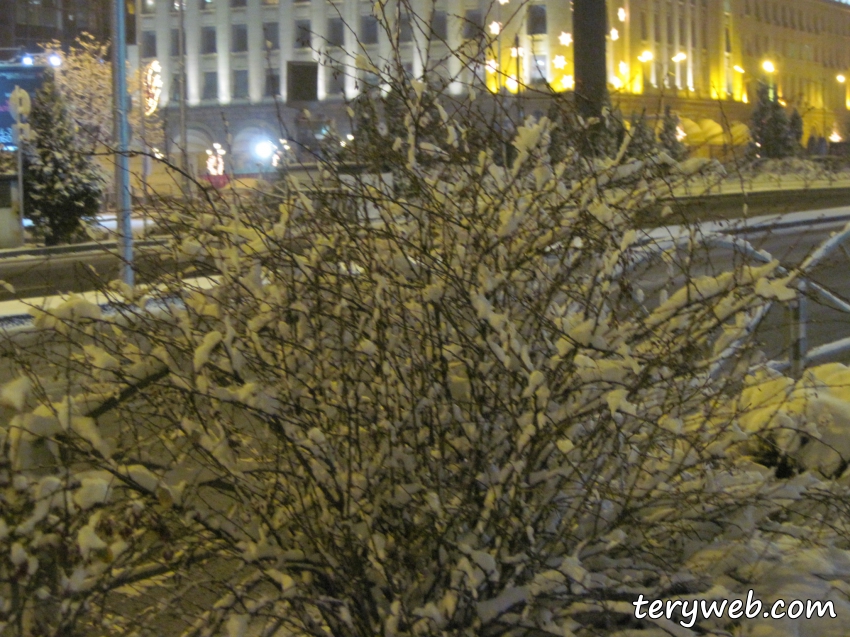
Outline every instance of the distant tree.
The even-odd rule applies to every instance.
[[[35,97],[30,118],[34,139],[24,148],[25,212],[48,246],[69,241],[81,227],[81,220],[96,214],[103,189],[103,181],[97,166],[81,146],[77,128],[69,113],[67,105],[52,78],[48,78]]]
[[[751,118],[751,129],[754,154],[760,157],[775,159],[785,158],[794,154],[795,143],[788,116],[782,106],[775,98],[771,98],[767,85],[761,84],[758,90],[758,99]]]
[[[795,150],[799,150],[802,148],[803,128],[803,120],[798,110],[794,108],[789,119],[789,133],[795,144]]]
[[[669,105],[666,104],[662,126],[659,136],[659,141],[662,148],[673,158],[677,160],[683,159],[687,154],[687,150],[684,144],[680,140],[678,136],[678,131],[680,124],[679,117],[673,113]]]
[[[61,71],[55,78],[55,82],[66,103],[68,112],[78,127],[81,142],[93,149],[113,144],[112,66],[110,62],[109,43],[98,40],[88,33],[82,33],[70,46],[64,47],[57,40],[41,44],[47,54],[56,54],[62,58]],[[162,121],[158,111],[144,116],[144,139],[142,139],[142,123],[143,111],[138,102],[144,72],[144,68],[134,73],[128,73],[128,91],[134,103],[128,114],[128,119],[134,135],[134,140],[150,153],[154,147],[162,147],[164,140]]]
[[[639,114],[633,114],[631,118],[629,131],[630,141],[626,153],[626,157],[642,158],[655,153],[658,149],[658,144],[654,130],[648,124],[644,113]]]

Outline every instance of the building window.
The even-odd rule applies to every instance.
[[[327,68],[327,93],[330,95],[340,95],[344,93],[345,79],[345,72],[343,67],[339,65],[334,65]]]
[[[463,26],[463,31],[462,35],[465,40],[477,40],[481,38],[484,32],[482,11],[478,10],[468,10],[465,14],[465,20]]]
[[[248,70],[233,70],[233,78],[232,97],[235,99],[246,99],[249,95],[249,89]]]
[[[156,33],[153,31],[142,31],[142,58],[152,58],[157,57],[156,44]]]
[[[230,6],[233,8],[239,8],[246,7],[247,5],[247,0],[230,0]]]
[[[547,33],[547,26],[546,5],[531,5],[528,7],[527,24],[527,31],[528,35],[543,35]]]
[[[216,28],[213,26],[203,26],[201,29],[201,54],[213,54],[217,52],[216,37]]]
[[[267,69],[266,73],[264,91],[264,97],[277,97],[280,93],[280,74],[278,69]]]
[[[180,73],[175,73],[177,74],[172,75],[172,80],[170,89],[171,97],[176,100],[182,100],[182,84],[181,79],[182,77]]]
[[[438,41],[445,41],[447,38],[447,16],[445,11],[435,11],[432,16],[430,39]]]
[[[546,83],[547,79],[546,70],[547,72],[548,56],[545,54],[534,54],[530,59],[531,66],[530,69],[530,80],[532,84]]]
[[[181,52],[180,51],[180,34],[179,29],[170,29],[170,55],[173,57],[179,56]]]
[[[310,20],[295,20],[295,48],[311,48],[311,27]]]
[[[278,50],[280,47],[279,32],[279,26],[277,22],[269,22],[263,24],[263,29],[264,45],[267,50]]]
[[[358,76],[360,86],[364,90],[366,90],[380,86],[380,76],[376,73],[366,70],[360,70]]]
[[[155,9],[156,5],[155,0],[142,0],[141,5],[141,14],[151,14],[155,13]]]
[[[214,9],[215,5],[214,0],[199,0],[199,7],[201,11],[209,11]]]
[[[371,15],[365,15],[360,17],[360,32],[359,36],[361,44],[377,44],[378,40],[378,22],[376,17]]]
[[[262,4],[265,6],[278,6],[279,4],[279,0],[262,0]]]
[[[641,39],[644,41],[648,40],[648,35],[646,11],[641,11],[640,16],[640,29]]]
[[[218,96],[218,77],[216,71],[208,71],[203,73],[202,100],[216,100]]]
[[[231,52],[237,53],[240,52],[246,52],[248,49],[248,32],[246,24],[232,24],[231,41]]]
[[[399,42],[404,43],[411,42],[413,38],[412,23],[409,15],[405,14],[400,17],[399,22]]]
[[[337,17],[335,18],[329,18],[327,22],[327,45],[334,47],[342,47],[344,44],[344,34],[345,26],[342,18]]]

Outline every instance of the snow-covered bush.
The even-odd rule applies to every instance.
[[[34,316],[38,332],[5,344],[17,375],[0,389],[0,633],[14,635],[309,635],[317,637],[447,635],[631,635],[756,634],[760,622],[684,627],[675,622],[635,620],[631,603],[640,593],[649,598],[732,596],[754,587],[767,593],[803,585],[809,598],[840,595],[832,582],[847,576],[846,487],[830,478],[842,469],[823,453],[805,454],[822,431],[793,404],[826,396],[838,370],[815,386],[748,371],[759,358],[746,341],[764,303],[793,299],[792,279],[778,277],[777,266],[730,259],[725,273],[701,273],[698,234],[686,250],[652,244],[633,220],[670,187],[656,180],[659,166],[678,168],[666,154],[626,160],[629,136],[615,159],[588,159],[570,151],[553,163],[547,150],[554,126],[546,117],[518,122],[508,163],[503,145],[477,133],[486,121],[474,102],[449,104],[416,81],[404,95],[403,135],[380,126],[353,148],[361,173],[328,161],[313,184],[287,180],[256,205],[207,204],[174,216],[176,269],[143,288],[112,287],[112,313],[79,298]],[[793,553],[802,574],[770,570]],[[777,478],[773,465],[793,465],[792,478]]]

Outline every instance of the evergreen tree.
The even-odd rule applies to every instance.
[[[626,156],[630,158],[643,158],[654,154],[657,149],[657,140],[654,132],[648,124],[644,112],[639,115],[633,113],[630,123],[630,128],[629,133],[631,137],[627,150]]]
[[[766,158],[777,159],[785,158],[794,154],[795,144],[788,117],[783,108],[776,99],[772,99],[767,85],[761,84],[758,90],[758,100],[752,114],[751,123],[751,132],[754,146],[753,151],[757,156]]]
[[[91,158],[82,152],[76,126],[69,115],[67,106],[52,78],[48,78],[35,97],[30,118],[34,139],[24,149],[25,211],[48,246],[69,241],[81,227],[81,220],[96,215],[103,190],[103,180]]]
[[[789,119],[789,133],[795,145],[795,150],[801,150],[802,146],[803,130],[803,118],[795,107]]]
[[[678,138],[678,129],[680,124],[679,117],[673,113],[669,105],[665,106],[662,128],[659,135],[660,146],[673,158],[677,160],[684,159],[687,154],[687,150],[685,146]]]

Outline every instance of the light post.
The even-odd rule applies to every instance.
[[[653,53],[649,50],[644,50],[638,58],[638,60],[643,64],[643,85],[645,90],[647,89],[650,83],[650,78],[648,72],[649,64],[653,61],[654,57]]]
[[[679,89],[681,88],[681,63],[687,59],[687,54],[683,52],[679,52],[670,59],[675,63],[675,78],[676,88]]]
[[[122,265],[122,277],[125,284],[132,288],[134,284],[133,255],[133,247],[129,174],[129,145],[128,106],[126,56],[126,28],[124,0],[115,0],[113,12],[113,93],[117,150],[117,157],[115,173],[116,194],[120,232]]]
[[[742,77],[741,80],[741,98],[745,104],[749,101],[749,97],[746,83]],[[746,72],[743,67],[737,64],[731,68],[739,75],[744,75]]]
[[[842,74],[838,74],[835,79],[841,86],[845,85],[846,81],[846,77]],[[829,138],[832,142],[840,141],[840,134],[835,131],[833,131]],[[845,105],[846,103],[846,91],[845,93]],[[837,137],[839,139],[833,139],[833,137]]]
[[[768,88],[768,96],[771,101],[775,100],[777,96],[776,93],[776,86],[771,80],[776,71],[776,68],[774,64],[771,60],[765,60],[762,64],[762,69],[765,73],[765,82]]]

